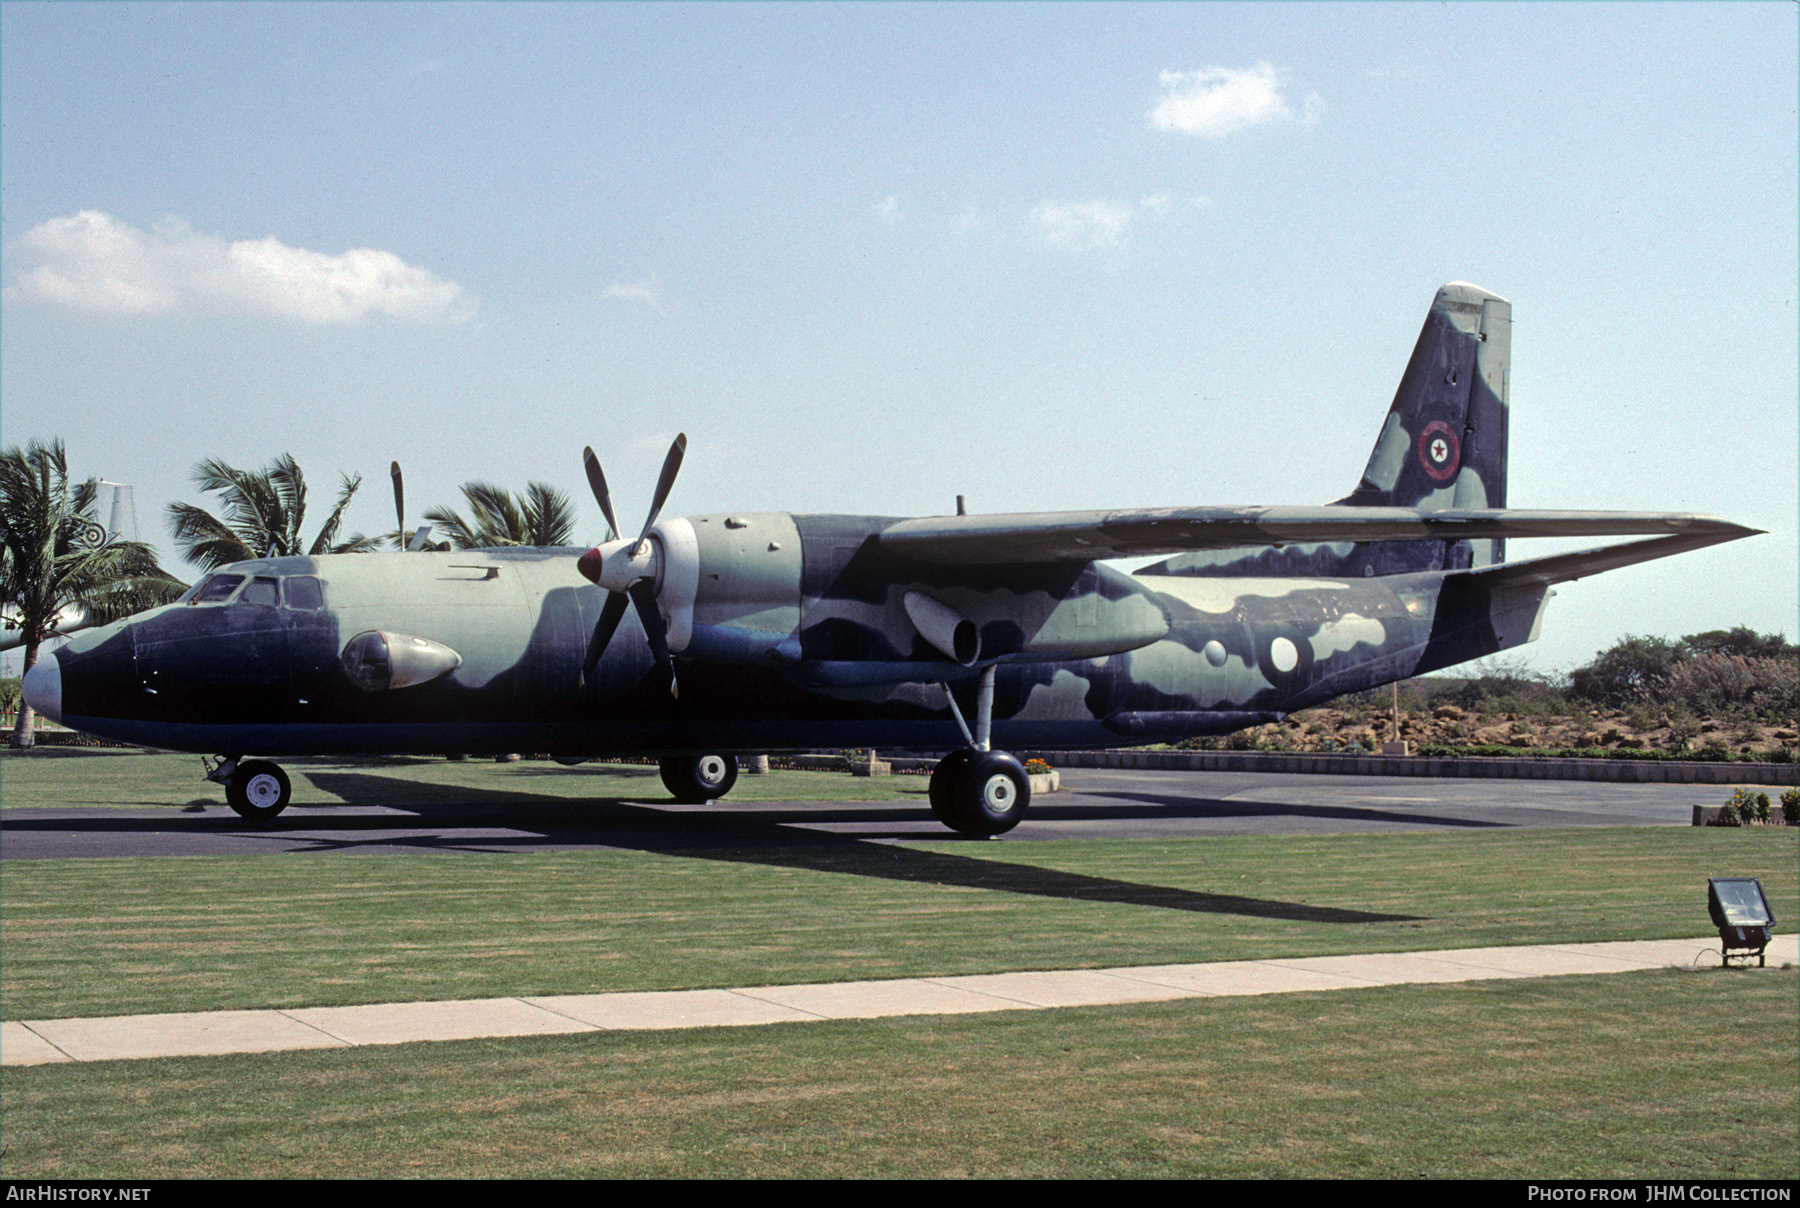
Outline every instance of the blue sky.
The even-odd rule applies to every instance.
[[[387,462],[403,463],[414,516],[471,480],[556,483],[582,501],[584,539],[603,528],[579,471],[582,445],[598,449],[626,524],[642,512],[667,442],[682,429],[693,441],[671,512],[769,509],[913,515],[947,511],[962,492],[976,511],[1325,501],[1354,486],[1436,286],[1469,279],[1515,304],[1510,502],[1515,506],[1696,510],[1769,529],[1767,536],[1563,587],[1530,661],[1567,669],[1627,632],[1675,634],[1739,623],[1795,634],[1797,563],[1797,25],[1795,5],[325,5],[4,4],[0,16],[0,439],[64,438],[76,471],[134,484],[145,532],[174,557],[161,517],[202,456],[254,467],[290,450],[308,471],[322,513],[342,472],[364,475],[351,525],[371,533],[392,527]]]

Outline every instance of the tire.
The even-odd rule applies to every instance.
[[[679,803],[700,804],[726,796],[734,785],[738,775],[738,762],[734,755],[708,754],[700,756],[667,758],[660,761],[661,776],[665,786]]]
[[[986,837],[1002,834],[1014,828],[1022,819],[1029,804],[1031,784],[1022,764],[1008,752],[992,751],[972,754],[968,764],[955,778],[945,821],[952,828],[964,834]]]
[[[291,785],[288,777],[278,765],[267,761],[252,760],[241,762],[227,787],[228,805],[245,820],[260,822],[272,820],[286,808],[291,798]]]
[[[968,747],[949,752],[940,760],[929,778],[929,799],[933,814],[942,824],[958,830],[953,804],[958,779],[977,753]]]

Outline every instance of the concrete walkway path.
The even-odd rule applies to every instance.
[[[660,992],[638,992],[265,1010],[238,1010],[100,1018],[0,1022],[0,1066],[52,1063],[258,1052],[614,1030],[739,1026],[892,1016],[952,1014],[1357,988],[1386,985],[1615,972],[1676,966],[1718,966],[1719,940],[1712,938],[1487,948],[1133,967]],[[1797,936],[1777,936],[1766,954],[1771,967],[1800,960]]]

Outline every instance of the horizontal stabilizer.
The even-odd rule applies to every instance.
[[[1327,505],[1320,507],[1216,507],[929,517],[897,522],[879,533],[880,546],[895,555],[927,562],[954,565],[1024,564],[1172,554],[1190,551],[1310,542],[1451,541],[1481,538],[1647,536],[1698,541],[1704,545],[1751,535],[1756,531],[1717,518],[1677,513],[1492,509],[1428,510],[1416,508]]]
[[[1684,553],[1761,532],[1732,526],[1729,532],[1700,532],[1668,536],[1475,569],[1465,573],[1488,587],[1547,586],[1570,581],[1644,562]]]

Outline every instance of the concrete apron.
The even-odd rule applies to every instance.
[[[1361,988],[1377,986],[1719,965],[1722,956],[1717,938],[1507,947],[1037,972],[681,991],[620,993],[0,1022],[0,1066],[19,1066],[66,1062],[209,1055],[601,1031],[743,1026],[911,1015],[938,1015]],[[1765,954],[1772,967],[1800,960],[1797,936],[1776,936]]]

